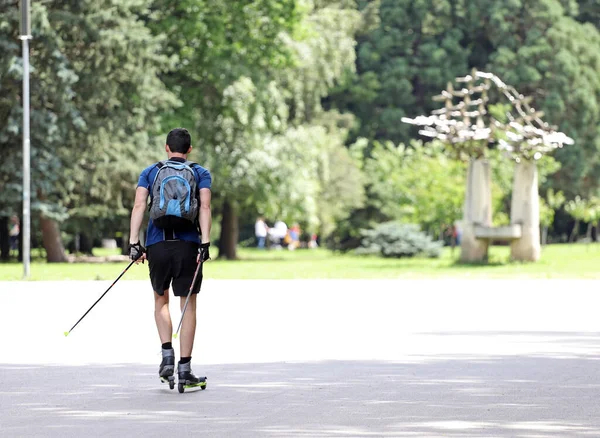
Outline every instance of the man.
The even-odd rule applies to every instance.
[[[265,248],[266,239],[268,230],[268,226],[265,222],[264,217],[260,216],[257,220],[255,224],[255,235],[257,239],[257,246],[260,250]]]
[[[19,218],[16,216],[12,216],[11,218],[9,231],[10,247],[10,251],[18,251],[19,246],[20,226]]]
[[[202,282],[202,263],[209,259],[211,216],[211,176],[208,170],[186,159],[192,149],[190,133],[185,129],[177,128],[168,133],[165,148],[168,160],[153,164],[142,171],[135,194],[135,203],[131,215],[129,256],[138,263],[148,260],[150,279],[154,291],[155,309],[155,319],[162,346],[162,360],[159,370],[160,379],[174,388],[175,353],[171,343],[173,328],[169,310],[169,289],[172,284],[174,296],[180,297],[182,311],[189,289],[193,288],[181,327],[180,338],[180,358],[177,368],[180,393],[183,386],[206,386],[206,377],[196,377],[191,370],[191,359],[196,327],[196,298]],[[150,195],[150,216],[144,249],[139,240],[139,232]],[[194,286],[192,282],[197,267],[199,271]]]

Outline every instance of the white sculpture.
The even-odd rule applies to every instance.
[[[495,239],[511,240],[511,257],[516,260],[535,261],[539,259],[541,250],[539,234],[539,202],[537,169],[535,161],[557,148],[574,143],[572,139],[542,120],[543,114],[530,106],[531,98],[524,96],[492,74],[473,70],[472,74],[455,79],[461,88],[456,90],[452,83],[433,100],[444,102],[444,107],[434,111],[428,116],[419,116],[413,119],[403,117],[402,122],[423,126],[419,133],[424,136],[438,139],[445,143],[457,159],[469,161],[466,194],[462,221],[461,261],[468,262],[486,261],[489,242]],[[516,163],[511,206],[511,226],[492,228],[491,195],[491,168],[486,158],[490,145],[495,145],[509,155]],[[503,114],[502,121],[489,113],[490,93],[496,93],[498,98],[505,97],[510,105],[510,110]]]

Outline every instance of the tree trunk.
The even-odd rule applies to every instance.
[[[93,256],[93,239],[91,239],[89,235],[84,232],[80,233],[79,234],[79,252],[89,256]]]
[[[230,260],[237,259],[237,245],[239,234],[238,216],[234,206],[226,199],[223,204],[221,226],[221,231],[219,245],[219,258],[223,257]]]
[[[42,215],[40,218],[43,240],[43,244],[47,254],[47,262],[54,263],[67,262],[68,260],[66,256],[60,233],[60,230],[57,222]]]
[[[576,220],[574,226],[572,230],[571,236],[570,236],[568,241],[571,242],[575,242],[578,236],[579,222],[579,220]]]
[[[548,226],[544,226],[542,230],[542,234],[541,243],[542,245],[546,245],[548,240],[548,234],[549,228]]]
[[[0,217],[0,259],[3,261],[8,261],[10,257],[10,244],[8,227],[9,223],[9,217]]]

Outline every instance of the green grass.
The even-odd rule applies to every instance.
[[[304,279],[327,278],[369,279],[414,278],[590,278],[595,279],[600,278],[600,244],[552,245],[544,247],[540,263],[509,263],[509,247],[492,247],[490,253],[490,263],[486,265],[462,265],[455,263],[460,251],[452,255],[448,248],[440,259],[386,259],[374,257],[362,257],[349,254],[337,254],[326,250],[262,251],[251,249],[239,249],[240,260],[234,261],[211,260],[205,267],[205,277],[213,279]],[[126,262],[97,264],[84,263],[62,264],[48,264],[36,260],[31,267],[31,280],[113,280],[125,266]],[[22,265],[16,263],[0,264],[0,280],[18,280],[22,278]],[[147,264],[132,267],[124,279],[148,279]]]

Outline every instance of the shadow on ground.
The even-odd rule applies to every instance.
[[[400,363],[368,361],[344,361],[223,365],[206,366],[202,371],[210,378],[207,390],[180,394],[158,383],[155,366],[131,364],[107,366],[0,365],[0,405],[2,409],[0,436],[162,436],[171,435],[298,437],[380,436],[407,437],[579,437],[600,435],[600,380],[597,360],[589,356],[563,358],[549,354],[532,357],[493,356],[473,357],[420,357]],[[598,333],[578,341],[599,343]]]

